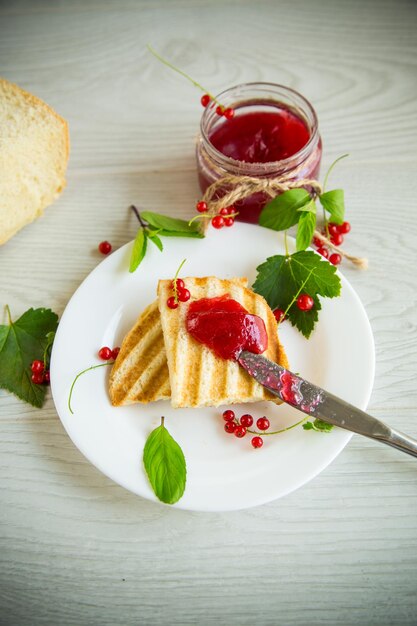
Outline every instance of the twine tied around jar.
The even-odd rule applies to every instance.
[[[207,187],[201,200],[207,204],[211,216],[218,214],[221,208],[233,205],[237,202],[257,193],[263,193],[272,199],[281,193],[295,188],[306,188],[312,193],[313,197],[323,194],[323,188],[320,182],[314,179],[296,179],[283,176],[273,178],[226,174],[220,177]],[[315,229],[314,236],[330,248],[334,250],[344,258],[360,269],[366,269],[368,265],[368,259],[351,255],[332,243],[329,237]],[[219,192],[225,189],[230,189],[219,198]]]

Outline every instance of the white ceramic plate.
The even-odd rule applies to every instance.
[[[283,252],[283,240],[280,234],[258,227],[237,223],[233,228],[216,231],[210,229],[205,240],[165,238],[163,254],[149,243],[147,256],[134,274],[127,272],[132,243],[126,245],[106,258],[84,281],[70,300],[60,322],[53,349],[51,368],[52,393],[59,416],[73,442],[92,464],[117,483],[147,499],[156,500],[142,466],[142,452],[147,436],[160,422],[160,416],[165,415],[165,425],[183,449],[187,463],[187,483],[185,493],[175,507],[203,511],[221,511],[247,508],[276,499],[300,487],[320,472],[340,453],[351,437],[350,433],[337,428],[328,434],[304,431],[301,426],[280,435],[265,437],[264,448],[253,450],[249,436],[239,439],[223,431],[222,408],[173,409],[167,401],[117,408],[111,407],[106,388],[110,367],[99,368],[81,376],[75,386],[72,401],[73,415],[68,410],[68,397],[73,378],[83,369],[100,362],[96,357],[99,347],[120,345],[123,338],[145,306],[155,299],[158,278],[172,278],[182,259],[187,258],[181,276],[216,275],[220,277],[247,276],[252,285],[256,275],[256,267],[269,256]],[[374,345],[370,325],[360,300],[346,279],[342,278],[342,297],[324,300],[319,323],[308,341],[286,321],[280,327],[280,336],[288,355],[292,370],[362,409],[366,408],[372,388],[374,373]],[[268,415],[274,430],[300,420],[300,413],[287,405],[277,406],[266,402],[236,406],[237,415],[248,412],[256,416]]]

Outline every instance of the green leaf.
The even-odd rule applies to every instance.
[[[204,234],[202,232],[194,231],[187,232],[183,231],[167,231],[163,229],[159,231],[159,235],[169,237],[181,237],[196,238],[200,238],[198,239],[204,238]]]
[[[301,251],[306,249],[310,244],[313,237],[314,232],[316,224],[316,206],[313,200],[308,204],[314,206],[314,208],[302,213],[299,220],[296,237],[296,247],[297,251]],[[298,210],[303,211],[303,208]]]
[[[184,492],[186,483],[186,464],[184,455],[178,443],[174,440],[165,427],[162,420],[161,425],[151,432],[146,442],[143,453],[143,460],[144,466],[153,490],[158,499],[167,504],[173,504],[181,498]]]
[[[286,315],[290,322],[300,330],[307,339],[310,335],[318,318],[318,311],[322,308],[318,296],[329,297],[335,297],[340,294],[341,286],[340,279],[336,272],[336,268],[331,264],[312,251],[300,251],[288,256],[278,255],[268,258],[264,263],[257,267],[257,276],[253,286],[253,290],[264,297],[272,309],[279,308],[286,311]],[[296,304],[297,297],[301,291],[310,295],[314,300],[314,307],[309,311],[301,311]]]
[[[317,418],[312,422],[307,422],[303,425],[303,429],[306,430],[314,430],[318,432],[325,432],[327,433],[332,431],[334,426],[318,418]]]
[[[310,196],[306,190],[301,188],[297,188],[285,192],[275,198],[265,206],[260,215],[259,220],[259,225],[278,231],[285,230],[296,224],[301,216],[298,210],[310,202]]]
[[[156,232],[149,231],[148,237],[157,247],[162,253],[163,250],[163,246],[162,242],[160,238]]]
[[[155,228],[160,229],[159,234],[165,236],[188,236],[200,238],[204,238],[204,234],[200,231],[199,224],[195,222],[189,224],[188,221],[159,214],[153,212],[145,211],[141,213],[142,218]],[[191,235],[188,233],[194,233]]]
[[[142,226],[138,230],[133,246],[130,261],[129,272],[134,272],[142,261],[146,253],[148,236],[146,231]]]
[[[319,196],[320,203],[321,203],[325,210],[329,212],[331,221],[337,224],[342,224],[344,219],[345,208],[344,201],[344,191],[341,189],[338,189],[330,191],[324,193]]]
[[[44,385],[34,384],[31,380],[32,373],[30,367],[33,360],[43,360],[45,351],[49,342],[48,335],[56,331],[58,323],[58,316],[49,309],[41,308],[35,309],[31,308],[27,311],[15,322],[10,321],[10,325],[0,325],[0,387],[13,393],[18,397],[36,407],[42,407],[47,389]]]
[[[52,348],[56,333],[53,330],[46,335],[46,344],[44,352],[43,359],[46,368],[49,366],[50,356]]]

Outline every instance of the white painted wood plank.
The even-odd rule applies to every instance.
[[[16,317],[30,306],[50,306],[60,314],[79,283],[102,260],[94,248],[104,238],[119,247],[135,235],[135,222],[125,209],[131,202],[172,215],[189,216],[199,193],[195,179],[193,143],[201,112],[198,92],[144,53],[147,40],[214,91],[247,80],[272,80],[298,88],[313,101],[319,114],[325,147],[325,164],[348,150],[352,156],[333,173],[330,186],[345,188],[352,231],[346,246],[353,253],[366,253],[371,262],[368,272],[342,268],[365,304],[375,335],[377,355],[376,381],[369,408],[374,415],[415,436],[417,336],[415,273],[415,220],[417,190],[416,47],[417,5],[405,0],[267,2],[202,2],[195,0],[52,2],[45,0],[18,0],[0,3],[0,73],[44,98],[70,121],[72,148],[67,191],[45,216],[0,248],[0,304],[8,301]],[[140,625],[315,626],[414,626],[416,622],[417,541],[415,460],[357,436],[335,462],[316,479],[288,497],[253,510],[223,514],[195,514],[160,507],[130,494],[103,476],[83,458],[65,434],[50,398],[41,412],[0,391],[0,564],[0,623],[7,625]]]
[[[193,159],[192,145],[200,117],[199,92],[183,79],[158,63],[144,48],[149,40],[164,54],[212,91],[220,91],[234,84],[249,81],[269,81],[290,85],[308,96],[317,108],[327,153],[333,158],[348,150],[360,160],[404,161],[416,160],[417,124],[415,113],[416,85],[416,4],[409,2],[321,3],[304,1],[296,3],[267,3],[260,9],[252,4],[172,3],[99,3],[97,12],[84,3],[63,3],[48,12],[49,3],[39,3],[39,9],[30,10],[31,3],[22,3],[20,12],[5,8],[1,19],[0,54],[3,75],[44,98],[69,120],[72,140],[72,167],[93,169],[186,168]]]

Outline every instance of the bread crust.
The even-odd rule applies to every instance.
[[[9,189],[14,184],[19,188],[20,194],[16,196],[11,206],[2,205],[2,197],[0,197],[0,245],[7,241],[23,227],[31,222],[43,213],[44,209],[52,203],[60,194],[66,185],[65,175],[70,151],[69,129],[66,120],[62,117],[50,106],[38,97],[23,89],[16,84],[0,77],[0,159],[2,151],[8,143],[16,140],[17,132],[20,140],[26,129],[24,124],[17,128],[8,120],[11,112],[18,112],[29,128],[36,123],[37,119],[44,121],[50,119],[51,134],[59,136],[59,143],[56,157],[53,162],[54,175],[48,188],[42,187],[42,194],[40,199],[36,202],[36,189],[33,190],[32,196],[28,193],[24,195],[24,185],[19,185],[19,177],[27,174],[22,165],[19,170],[19,155],[16,156],[17,167],[3,184],[4,188]],[[33,111],[36,116],[33,121]],[[45,151],[49,150],[46,144]]]

